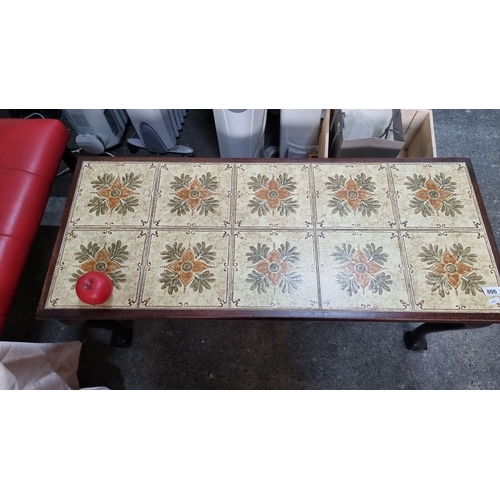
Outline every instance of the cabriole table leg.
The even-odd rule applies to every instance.
[[[405,332],[404,339],[405,344],[408,349],[414,351],[422,351],[428,349],[426,336],[431,333],[459,330],[480,328],[489,326],[494,323],[425,323],[411,331]]]

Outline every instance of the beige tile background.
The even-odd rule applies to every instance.
[[[235,220],[239,225],[247,227],[287,227],[308,228],[307,222],[312,223],[312,216],[310,196],[309,168],[299,163],[286,165],[276,164],[257,163],[237,166],[237,185],[236,214]],[[280,215],[280,207],[259,217],[258,212],[252,213],[252,207],[248,206],[251,200],[260,200],[254,196],[256,191],[247,185],[252,178],[263,174],[269,179],[276,178],[285,173],[296,183],[296,189],[292,190],[290,199],[296,200],[299,206],[287,215]]]
[[[180,307],[213,308],[221,307],[221,302],[227,302],[227,288],[229,257],[230,238],[225,231],[209,232],[204,231],[160,230],[152,234],[145,279],[140,307],[169,307],[176,308]],[[162,285],[159,281],[161,274],[170,262],[162,259],[161,252],[166,251],[166,245],[172,246],[176,243],[181,243],[185,249],[189,248],[193,249],[197,243],[205,242],[207,246],[214,246],[210,251],[215,253],[214,259],[209,264],[209,270],[217,281],[210,283],[210,289],[204,289],[201,293],[192,289],[189,283],[185,289],[181,287],[170,295],[167,288],[161,289]]]
[[[318,165],[258,163],[242,164],[213,163],[137,162],[123,163],[97,160],[84,164],[58,265],[46,307],[89,307],[78,299],[69,279],[80,267],[74,253],[92,242],[102,248],[120,240],[131,254],[121,269],[127,280],[102,307],[241,308],[314,309],[405,310],[493,310],[484,293],[466,294],[459,289],[442,298],[426,282],[427,266],[418,255],[424,245],[439,243],[443,249],[457,243],[471,247],[477,255],[477,273],[484,277],[487,286],[497,286],[499,282],[479,214],[471,194],[472,188],[466,167],[458,163],[425,165],[419,164],[377,164],[335,165],[334,173],[353,179],[363,171],[378,185],[374,195],[382,205],[371,217],[363,217],[360,212],[342,218],[332,214],[326,205],[334,192],[325,187],[334,170],[327,164]],[[204,241],[217,255],[209,269],[217,280],[199,294],[188,285],[169,295],[158,280],[168,263],[160,258],[165,244],[182,243],[186,249]],[[381,271],[391,275],[390,292],[374,293],[367,286],[350,297],[337,280],[342,265],[331,256],[335,246],[351,244],[356,250],[363,249],[369,242],[382,247],[388,258]],[[303,281],[298,288],[286,293],[271,285],[262,293],[252,289],[247,280],[254,266],[245,254],[259,243],[276,249],[288,241],[300,254],[300,261],[292,265]],[[457,195],[466,207],[453,219],[441,213],[424,218],[421,214],[413,214],[405,208],[413,194],[404,184],[415,171],[427,176],[442,172],[457,182]],[[121,177],[130,172],[141,174],[142,185],[137,191],[139,206],[124,216],[109,211],[98,217],[89,213],[88,201],[97,194],[90,181],[107,173]],[[208,172],[217,177],[219,185],[214,195],[220,202],[215,212],[205,216],[190,212],[183,217],[171,212],[168,202],[174,193],[170,185],[175,176],[187,173],[193,179]],[[255,193],[246,183],[259,174],[276,178],[286,172],[298,184],[292,195],[300,204],[295,214],[280,216],[277,211],[266,216],[251,213],[248,203]],[[393,208],[398,206],[403,224],[397,229]],[[447,228],[450,223],[469,230],[453,232]],[[140,298],[137,291],[143,284],[144,289]],[[412,278],[405,286],[405,274]],[[171,230],[177,225],[184,229]],[[315,256],[316,246],[320,256]]]
[[[145,233],[138,230],[115,230],[111,231],[91,230],[73,230],[66,237],[62,251],[62,257],[59,261],[54,275],[53,288],[48,298],[47,307],[78,307],[83,308],[94,307],[98,308],[121,307],[130,307],[136,303],[138,286],[146,237]],[[121,264],[121,270],[126,276],[126,283],[120,283],[121,289],[113,288],[113,293],[109,300],[100,306],[90,306],[80,301],[73,287],[75,283],[70,281],[71,275],[79,270],[81,264],[74,254],[80,250],[82,245],[86,248],[89,243],[97,244],[101,250],[104,247],[108,248],[119,240],[129,253],[127,260]],[[57,299],[56,303],[50,302]]]
[[[324,309],[354,309],[377,310],[403,310],[410,306],[405,281],[399,243],[395,232],[340,232],[324,231],[324,237],[318,237],[322,301]],[[342,244],[351,245],[356,251],[360,250],[364,251],[367,244],[375,244],[376,248],[383,247],[383,253],[387,254],[387,261],[381,265],[382,269],[375,274],[384,273],[391,276],[393,283],[388,285],[391,291],[383,290],[382,294],[372,292],[367,285],[364,289],[360,286],[356,294],[349,296],[347,291],[342,289],[342,285],[336,280],[341,271],[343,264],[333,257],[331,253],[336,252],[335,246],[342,248]]]
[[[240,231],[235,239],[234,287],[233,304],[237,301],[237,307],[268,308],[272,307],[280,309],[295,308],[301,309],[318,308],[316,268],[313,246],[313,238],[308,236],[307,232],[276,231],[268,232],[250,232]],[[302,280],[298,288],[284,294],[279,286],[268,286],[265,293],[258,293],[258,289],[250,290],[252,283],[245,282],[252,272],[254,264],[248,260],[246,253],[250,252],[250,246],[256,247],[259,243],[268,246],[270,250],[277,249],[288,241],[300,254],[300,261],[291,264],[295,267],[291,270],[299,274]]]
[[[155,214],[153,218],[154,224],[159,227],[170,226],[216,227],[224,227],[228,225],[230,218],[230,211],[233,168],[226,163],[214,164],[169,163],[160,165],[160,178],[156,200]],[[173,207],[167,205],[175,196],[176,190],[170,186],[175,177],[179,177],[183,174],[189,175],[192,181],[197,177],[199,181],[207,172],[211,174],[212,178],[216,177],[218,188],[213,191],[213,196],[219,203],[214,212],[210,212],[206,215],[200,213],[197,209],[191,210],[182,215],[178,215],[176,211],[171,212]]]
[[[395,191],[400,194],[396,198],[399,210],[401,223],[405,223],[406,228],[465,227],[477,227],[477,223],[483,223],[475,204],[472,193],[472,189],[467,170],[464,164],[456,163],[440,163],[427,166],[401,163],[389,169],[393,179]],[[410,203],[414,196],[414,192],[404,185],[408,181],[407,177],[413,177],[414,173],[422,175],[427,179],[434,178],[436,174],[444,173],[446,177],[450,177],[457,185],[453,198],[459,200],[464,207],[459,210],[463,213],[452,216],[446,216],[444,212],[433,210],[433,214],[425,217],[420,213],[416,214],[414,208],[410,207]]]
[[[389,188],[387,174],[387,164],[378,163],[374,164],[321,164],[313,169],[317,196],[315,200],[317,208],[317,219],[321,226],[326,228],[334,227],[351,228],[349,227],[368,228],[372,227],[389,228],[391,222],[394,223],[395,219],[389,194]],[[354,210],[347,205],[348,215],[341,216],[338,211],[334,214],[328,204],[338,190],[328,189],[327,185],[335,175],[344,176],[346,180],[354,179],[363,173],[370,178],[376,187],[369,199],[378,201],[380,205],[376,213],[372,212],[370,216],[362,214],[361,208]]]
[[[73,227],[88,225],[140,226],[144,226],[149,220],[149,216],[157,164],[153,163],[131,162],[127,163],[110,161],[106,162],[92,161],[83,164],[80,181],[75,194],[75,201],[69,221]],[[114,179],[119,178],[123,180],[124,176],[130,173],[140,175],[141,187],[133,189],[135,198],[139,201],[137,206],[132,207],[134,211],[129,211],[125,214],[119,214],[116,208],[112,211],[108,205],[108,209],[103,215],[96,215],[96,212],[90,212],[92,207],[87,206],[93,198],[98,197],[97,190],[91,182],[106,174],[111,174]]]
[[[424,301],[422,306],[418,306],[417,310],[475,310],[490,311],[497,307],[489,304],[487,296],[481,291],[477,291],[476,295],[468,294],[461,290],[461,285],[456,291],[453,287],[449,294],[442,298],[437,291],[431,292],[432,286],[426,283],[426,277],[432,264],[423,262],[419,255],[422,251],[422,246],[428,248],[429,244],[438,245],[441,250],[452,249],[455,243],[460,243],[464,248],[471,247],[471,252],[477,255],[477,262],[471,266],[476,269],[476,273],[481,276],[486,283],[481,286],[499,286],[497,275],[492,271],[495,267],[488,250],[488,246],[484,237],[477,238],[483,233],[428,233],[409,231],[409,238],[404,238],[404,243],[411,271],[410,277],[415,296],[415,305]]]

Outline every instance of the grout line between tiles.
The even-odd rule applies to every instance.
[[[313,247],[317,287],[318,307],[319,311],[323,309],[323,305],[320,270],[320,253],[317,230],[318,222],[317,205],[316,201],[317,195],[314,172],[314,169],[318,168],[318,164],[313,167],[310,163],[309,168],[309,178],[311,194],[310,207],[312,219]]]
[[[399,196],[399,192],[396,191],[394,181],[391,170],[390,163],[386,163],[386,173],[389,190],[389,194],[396,226],[395,228],[397,236],[402,266],[403,266],[404,282],[411,310],[414,311],[416,307],[415,293],[412,284],[410,265],[404,241],[404,236],[401,229],[401,217],[397,200]]]
[[[150,194],[151,200],[148,218],[146,238],[143,249],[143,255],[138,285],[136,307],[139,308],[142,302],[145,282],[146,281],[147,267],[149,263],[149,257],[151,250],[152,230],[153,220],[156,209],[157,201],[158,197],[157,197],[161,174],[161,169],[160,162],[156,162],[154,179],[152,188]],[[154,163],[151,163],[151,168]]]
[[[228,254],[226,292],[227,308],[232,310],[232,303],[234,296],[234,272],[235,250],[235,230],[234,226],[236,217],[237,184],[237,167],[235,162],[231,166],[232,170],[230,190],[230,209],[229,232]]]

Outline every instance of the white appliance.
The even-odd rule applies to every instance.
[[[295,158],[308,157],[310,153],[315,153],[318,145],[321,118],[323,109],[282,109],[280,113],[280,135],[279,158]]]
[[[259,157],[263,146],[266,122],[267,110],[263,109],[214,109],[213,111],[219,147],[220,156],[224,158],[252,158]]]
[[[99,109],[64,109],[62,112],[77,133],[76,142],[80,148],[91,154],[102,154],[105,150],[113,147],[119,144],[123,138],[123,134],[127,124],[128,118],[127,114],[125,110]]]
[[[186,115],[186,110],[179,110],[159,109],[155,110],[145,109],[127,109],[127,112],[138,136],[127,140],[129,149],[132,153],[137,151],[137,148],[145,149],[152,153],[160,154],[171,153],[175,153],[190,156],[194,154],[194,150],[189,147],[177,144],[177,139]]]

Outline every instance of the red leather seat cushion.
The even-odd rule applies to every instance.
[[[56,174],[65,148],[70,135],[67,129],[59,120],[47,119],[17,119],[8,118],[0,120],[0,168],[6,168],[31,172],[45,178],[48,182],[52,183]]]
[[[65,148],[70,135],[68,131],[60,121],[48,119],[0,119],[0,334],[25,265],[31,245],[35,237]]]
[[[33,173],[0,168],[0,235],[14,237],[26,243],[31,244],[39,226],[50,193],[51,185],[47,180]],[[2,267],[5,265],[2,258]]]

